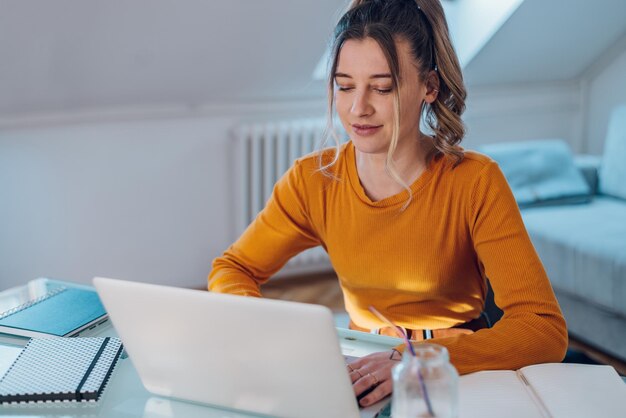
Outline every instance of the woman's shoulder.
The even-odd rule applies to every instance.
[[[443,164],[446,170],[444,170],[455,174],[455,177],[462,177],[468,179],[477,177],[484,173],[498,168],[497,164],[491,157],[473,150],[463,150],[463,159],[458,163],[451,157],[444,157],[444,161]]]
[[[493,159],[486,155],[472,150],[464,150],[463,155],[463,159],[461,163],[458,167],[466,171],[479,173],[480,172],[487,167],[494,166],[495,162]]]
[[[479,182],[484,180],[493,181],[493,179],[502,177],[499,167],[496,161],[484,154],[471,150],[463,150],[463,158],[460,163],[456,164],[451,158],[446,158],[445,164],[445,168],[443,176],[458,186],[460,182],[465,186],[472,186]]]

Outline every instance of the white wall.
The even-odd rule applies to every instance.
[[[588,140],[588,152],[592,154],[598,154],[602,153],[609,120],[612,109],[618,104],[626,103],[626,36],[612,48],[605,55],[589,72],[586,76],[588,84],[588,109],[586,113],[587,125],[586,133]]]
[[[219,115],[185,118],[170,118],[116,122],[65,123],[57,126],[24,127],[0,130],[0,290],[43,276],[86,282],[96,275],[183,286],[204,287],[211,260],[225,249],[234,238],[233,193],[229,180],[233,173],[231,148],[232,128],[242,120],[294,117],[323,110],[323,103],[254,107],[248,110],[226,111]]]
[[[509,85],[494,87],[469,87],[468,92],[467,109],[464,117],[468,130],[464,145],[467,149],[484,143],[515,141],[530,139],[538,139],[559,138],[568,141],[573,149],[578,151],[582,148],[580,123],[581,107],[581,90],[578,82],[561,82],[557,83],[544,83],[521,85]]]

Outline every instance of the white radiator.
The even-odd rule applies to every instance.
[[[325,119],[299,119],[290,121],[241,126],[237,129],[235,158],[237,162],[240,194],[238,201],[237,225],[236,230],[237,235],[241,234],[265,205],[271,194],[275,184],[297,158],[318,150],[321,142],[325,126]],[[277,276],[288,276],[296,274],[309,274],[331,270],[327,254],[322,247],[315,247],[300,254],[290,260]]]

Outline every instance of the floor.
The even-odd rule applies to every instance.
[[[273,280],[263,286],[262,292],[264,297],[310,303],[322,304],[329,307],[336,315],[339,322],[345,322],[347,326],[347,317],[343,306],[343,297],[334,273],[323,274]],[[626,376],[626,363],[602,352],[570,336],[567,361],[604,364],[612,365],[621,376]]]

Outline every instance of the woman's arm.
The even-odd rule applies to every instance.
[[[208,287],[210,291],[252,296],[260,296],[259,286],[275,273],[293,256],[306,249],[319,245],[320,241],[311,224],[306,205],[306,191],[302,178],[304,169],[299,161],[296,161],[275,186],[271,197],[265,207],[237,241],[225,251],[223,255],[213,260],[213,268],[209,276]]]
[[[492,329],[481,330],[473,334],[431,340],[448,348],[451,360],[461,374],[488,369],[516,369],[531,364],[549,362],[559,362],[563,359],[567,346],[567,331],[565,322],[542,264],[530,240],[514,197],[506,180],[496,163],[488,162],[483,168],[472,189],[468,217],[471,237],[477,255],[479,266],[491,283],[496,303],[505,313]]]

